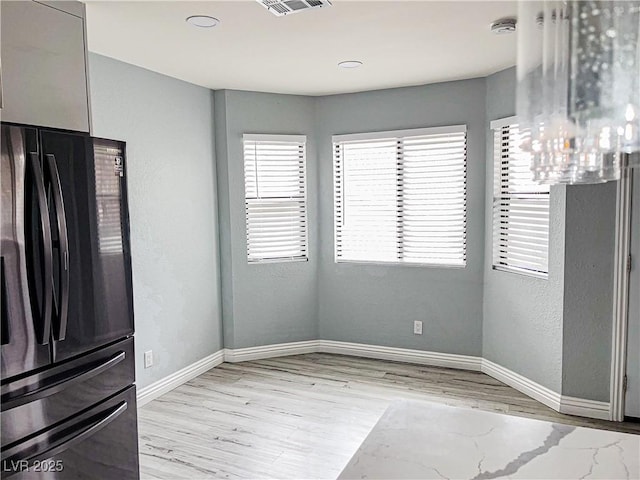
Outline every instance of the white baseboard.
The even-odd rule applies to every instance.
[[[559,412],[561,395],[558,393],[531,380],[521,375],[491,361],[483,358],[481,371],[486,374],[502,382],[523,393]]]
[[[311,353],[317,352],[318,340],[312,340],[310,341],[305,341],[277,344],[235,349],[224,349],[224,361],[232,363],[270,358]]]
[[[559,412],[561,413],[605,420],[609,420],[610,416],[610,403],[608,402],[596,401],[562,395],[561,400]]]
[[[224,362],[224,350],[219,351],[200,360],[184,368],[137,391],[137,406],[140,407],[154,399],[172,390],[207,371]]]
[[[224,361],[233,363],[317,352],[338,354],[466,370],[480,371],[502,382],[561,413],[599,419],[609,419],[609,403],[566,396],[560,394],[500,365],[481,357],[364,344],[325,340],[306,341],[233,349],[224,349],[197,362],[138,391],[138,406],[141,406],[218,365]]]
[[[480,357],[409,349],[335,341],[319,340],[317,352],[340,354],[379,359],[434,366],[444,367],[467,370],[480,371],[482,362]]]

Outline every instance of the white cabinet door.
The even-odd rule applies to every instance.
[[[78,131],[89,131],[89,119],[84,19],[48,5],[32,1],[2,1],[0,5],[1,11],[1,38],[3,105],[1,116],[2,121],[39,126],[46,126]]]

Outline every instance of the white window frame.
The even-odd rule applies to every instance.
[[[246,242],[246,258],[249,265],[254,265],[272,263],[282,263],[305,262],[309,261],[309,236],[308,213],[307,190],[307,135],[259,134],[253,134],[245,133],[243,136],[243,182],[246,182],[245,159],[245,146],[246,142],[267,142],[282,143],[303,144],[303,160],[302,164],[303,186],[303,195],[300,197],[290,197],[291,199],[297,198],[303,201],[304,209],[304,246],[303,255],[290,257],[286,256],[280,257],[250,258],[249,253],[249,209],[246,187],[246,183],[244,186]]]
[[[333,153],[333,184],[334,206],[334,264],[352,264],[375,265],[417,267],[449,269],[465,269],[467,265],[467,179],[467,128],[466,124],[445,126],[373,132],[332,135]],[[339,224],[336,214],[337,208],[336,204],[338,187],[337,183],[338,177],[338,161],[336,157],[336,146],[341,142],[390,139],[408,137],[416,137],[428,135],[447,134],[450,133],[465,133],[464,175],[464,206],[463,229],[463,255],[462,264],[391,261],[369,260],[352,260],[339,257],[338,252],[338,234]]]
[[[492,241],[491,245],[492,263],[492,270],[505,272],[547,280],[549,276],[549,257],[550,231],[546,239],[547,247],[546,259],[547,267],[546,271],[535,270],[518,266],[499,263],[497,258],[500,248],[499,244],[500,240],[497,230],[497,211],[499,202],[503,201],[506,194],[502,191],[502,185],[496,186],[498,179],[497,169],[502,168],[503,158],[502,152],[496,151],[496,133],[506,127],[518,126],[519,121],[517,116],[511,116],[491,121],[490,128],[492,151],[493,186],[492,191]],[[548,200],[549,209],[548,213],[550,217],[550,188],[545,192],[532,192],[521,191],[518,195],[546,195]],[[500,190],[500,194],[496,195],[498,190]]]

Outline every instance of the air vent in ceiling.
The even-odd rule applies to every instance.
[[[333,5],[329,0],[256,0],[275,15],[278,16],[282,16],[311,9],[326,7]]]

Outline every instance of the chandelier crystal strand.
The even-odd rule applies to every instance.
[[[575,122],[579,133],[575,147],[586,159],[599,153],[604,156],[600,171],[594,171],[594,165],[586,161],[581,166],[579,174],[586,182],[595,175],[605,181],[619,179],[622,155],[640,150],[640,45],[640,2],[574,1],[572,20],[572,68],[570,96],[570,116]]]
[[[522,146],[531,153],[533,178],[540,183],[596,183],[618,179],[624,155],[630,165],[639,164],[638,155],[625,155],[640,151],[640,1],[520,1],[518,19],[517,110],[521,127],[529,129],[532,135]]]
[[[569,183],[575,178],[575,169],[569,139],[574,136],[574,126],[568,119],[569,71],[569,44],[570,27],[567,3],[562,1],[524,1],[519,3],[517,77],[518,75],[517,102],[517,110],[521,127],[530,131],[530,138],[522,147],[532,153],[532,169],[535,180],[541,183]]]

